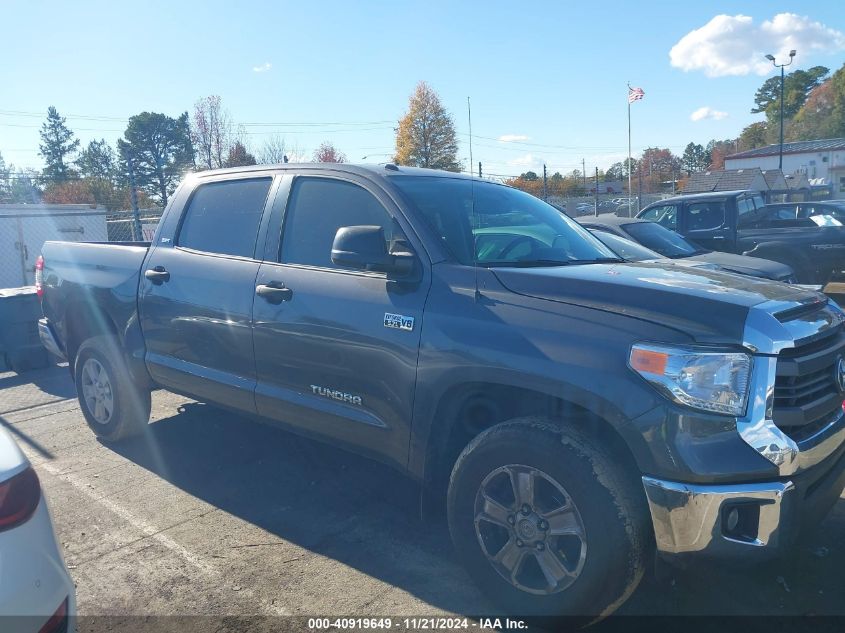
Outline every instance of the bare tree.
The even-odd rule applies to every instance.
[[[329,141],[324,141],[313,153],[313,162],[332,163],[343,163],[347,160],[346,155],[341,152]]]
[[[198,167],[202,169],[210,169],[222,167],[225,163],[232,145],[237,140],[233,132],[233,124],[228,111],[223,108],[221,98],[216,95],[210,95],[196,102],[191,122],[191,135],[198,159]]]
[[[282,136],[278,135],[272,135],[265,140],[258,153],[257,158],[259,164],[277,164],[285,162],[287,154],[287,147],[286,142]]]
[[[294,143],[288,147],[287,157],[289,162],[296,163],[308,162],[310,159],[307,150],[301,147],[297,141],[294,141]]]

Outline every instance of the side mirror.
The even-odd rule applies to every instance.
[[[388,253],[383,228],[379,226],[356,226],[342,227],[338,229],[333,242],[331,254],[331,261],[340,266],[356,269],[391,273],[401,276],[409,275],[413,270],[415,257],[411,252]]]

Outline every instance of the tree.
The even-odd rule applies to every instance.
[[[686,170],[688,175],[697,172],[703,171],[707,169],[710,163],[710,157],[707,151],[701,144],[697,144],[690,142],[686,147],[681,159],[681,167]]]
[[[42,202],[56,204],[86,204],[93,205],[98,204],[91,187],[91,181],[84,179],[77,179],[65,182],[54,182],[47,185],[42,195]]]
[[[661,148],[646,148],[643,152],[640,161],[642,169],[643,192],[659,192],[662,188],[664,183],[672,180],[681,167],[681,161],[669,149]]]
[[[93,140],[81,151],[76,163],[81,177],[86,178],[100,179],[110,181],[114,181],[117,173],[117,156],[115,152],[105,139],[98,140]]]
[[[400,119],[396,137],[396,152],[394,160],[397,164],[454,171],[459,171],[461,167],[457,160],[458,149],[453,120],[441,103],[438,96],[426,83],[421,81],[410,98],[408,112]]]
[[[118,139],[118,146],[122,159],[132,162],[137,185],[164,206],[184,173],[193,166],[193,153],[187,111],[175,119],[160,113],[143,112],[130,118],[123,139]]]
[[[286,162],[288,157],[286,142],[283,137],[277,135],[273,135],[265,140],[258,153],[258,164],[280,164]]]
[[[768,145],[768,141],[769,125],[765,122],[754,122],[747,126],[742,130],[738,139],[738,151],[745,151]],[[771,126],[771,130],[776,130],[777,126]]]
[[[336,149],[332,143],[328,141],[324,141],[314,152],[313,157],[314,162],[329,163],[343,163],[347,160],[346,155]]]
[[[12,169],[10,165],[8,168],[2,155],[0,152],[0,204],[5,203],[11,203],[11,175]]]
[[[738,139],[730,139],[719,141],[713,139],[707,143],[706,150],[710,156],[710,162],[709,169],[718,170],[724,169],[725,165],[725,157],[731,154],[736,153],[738,144]]]
[[[793,141],[845,137],[845,64],[825,82],[814,89],[787,129],[786,135],[788,140]]]
[[[50,106],[48,110],[47,119],[42,125],[40,133],[41,140],[39,155],[45,160],[45,167],[42,172],[45,179],[52,182],[64,182],[72,175],[71,162],[71,156],[77,149],[79,145],[79,140],[74,138],[74,134],[66,125],[65,118],[61,117],[54,106]]]
[[[37,184],[39,177],[38,172],[32,168],[20,169],[10,171],[10,203],[38,204],[41,200],[41,192]]]
[[[520,175],[519,179],[527,181],[536,181],[540,178],[536,173],[532,171],[528,171]]]
[[[191,137],[199,162],[198,167],[202,169],[210,169],[223,167],[234,144],[233,125],[228,111],[223,108],[221,98],[216,95],[210,95],[196,102],[191,120]]]
[[[236,141],[229,150],[228,155],[223,165],[225,167],[232,167],[253,165],[257,164],[255,156],[248,152],[244,144],[240,141]]]
[[[784,80],[784,119],[791,119],[805,103],[812,90],[821,84],[830,71],[827,67],[817,66],[805,71],[800,69],[785,75]],[[765,113],[769,123],[779,120],[780,112],[780,75],[768,78],[755,94],[755,106],[750,113]]]

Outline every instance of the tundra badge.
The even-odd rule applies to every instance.
[[[384,318],[384,327],[404,330],[408,331],[412,331],[414,327],[414,317],[411,317],[398,314],[389,313],[385,313]]]

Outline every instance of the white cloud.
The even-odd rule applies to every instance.
[[[690,120],[696,122],[708,119],[719,120],[726,118],[729,114],[727,112],[716,110],[708,106],[703,106],[693,112],[690,116]]]
[[[542,164],[530,153],[523,156],[516,158],[512,160],[508,161],[508,165],[516,167],[533,167],[537,165]]]
[[[739,76],[754,73],[763,76],[773,71],[772,63],[764,58],[766,54],[773,54],[779,62],[788,59],[789,50],[797,50],[796,60],[816,52],[827,53],[845,49],[845,34],[808,17],[790,13],[781,13],[757,26],[752,17],[741,15],[717,15],[705,25],[688,33],[673,46],[669,53],[671,65],[686,71],[702,70],[708,77]]]
[[[506,134],[498,137],[498,141],[507,143],[512,142],[527,141],[530,137],[525,135],[515,134]]]
[[[252,68],[253,72],[258,73],[263,73],[271,70],[272,66],[271,62],[266,62],[263,64]]]

